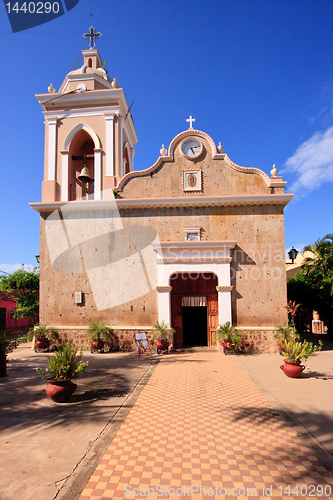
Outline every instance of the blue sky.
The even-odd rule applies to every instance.
[[[0,31],[2,42],[0,89],[1,109],[1,221],[0,270],[10,272],[21,263],[36,265],[35,255],[39,250],[39,215],[29,207],[29,202],[40,202],[44,155],[44,127],[42,109],[33,95],[46,92],[51,81],[57,90],[69,71],[82,64],[81,50],[90,46],[82,36],[89,29],[91,12],[95,28],[104,35],[95,43],[110,74],[124,88],[128,103],[135,101],[131,110],[139,139],[136,149],[135,169],[146,169],[156,161],[163,142],[167,147],[175,135],[188,128],[187,118],[190,114],[196,119],[194,127],[209,134],[217,144],[221,140],[230,159],[239,165],[259,168],[269,174],[274,163],[288,183],[286,191],[296,194],[285,210],[285,226],[286,248],[293,246],[299,249],[332,231],[333,147],[333,3],[328,0],[234,0],[164,0],[127,0],[119,3],[106,0],[80,0],[78,5],[63,16],[39,27],[13,34],[3,5],[0,17]]]

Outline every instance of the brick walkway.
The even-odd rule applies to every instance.
[[[225,496],[241,499],[254,498],[289,499],[333,499],[333,477],[318,461],[312,451],[308,449],[229,357],[213,352],[197,352],[199,353],[164,356],[113,440],[78,500],[97,500],[133,498],[164,499],[168,498],[217,499],[222,500]]]

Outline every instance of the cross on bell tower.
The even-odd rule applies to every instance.
[[[94,27],[92,26],[91,25],[89,32],[90,33],[86,33],[82,36],[85,38],[90,38],[90,48],[93,49],[95,45],[95,38],[99,38],[103,35],[99,32],[96,32]]]

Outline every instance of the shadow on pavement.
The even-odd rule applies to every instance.
[[[289,412],[282,409],[278,411],[272,408],[248,407],[238,408],[234,408],[234,421],[244,421],[257,427],[263,424],[271,424],[272,428],[279,429],[284,429],[287,427],[295,427],[302,422],[308,422],[307,431],[302,427],[294,430],[299,436],[306,439],[308,433],[317,440],[325,445],[325,436],[333,427],[333,414],[331,417],[313,412],[298,412],[293,411],[293,418]],[[328,470],[333,471],[333,455],[326,449],[312,443],[308,442],[307,445],[312,448],[318,459]]]

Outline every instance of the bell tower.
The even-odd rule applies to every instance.
[[[109,199],[113,197],[112,190],[117,187],[121,178],[127,173],[133,171],[133,162],[135,151],[135,145],[138,141],[132,117],[122,88],[120,88],[115,78],[112,80],[105,70],[105,64],[102,60],[94,42],[101,34],[91,27],[89,33],[82,36],[90,39],[90,49],[82,50],[83,61],[81,67],[67,74],[57,93],[51,83],[47,94],[40,94],[36,96],[43,109],[45,120],[45,142],[44,179],[42,183],[42,203],[63,202],[73,201],[78,199],[95,200]]]

